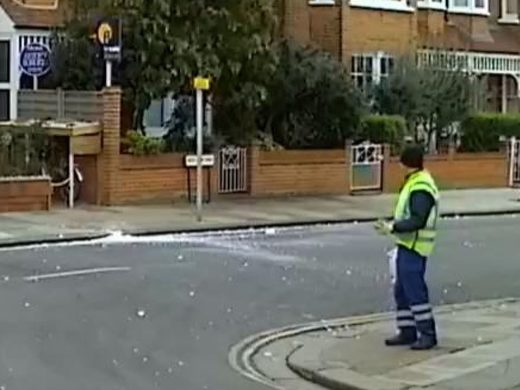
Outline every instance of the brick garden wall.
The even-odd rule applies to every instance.
[[[154,156],[143,156],[121,155],[118,186],[115,196],[116,203],[131,203],[151,201],[162,201],[175,199],[186,198],[188,194],[188,173],[184,165],[184,154],[173,153]],[[192,169],[190,172],[191,177],[192,197],[195,194],[196,172]],[[208,171],[204,169],[204,184],[207,188]],[[215,189],[215,183],[214,181],[215,173],[210,176],[212,180],[211,187]]]
[[[485,153],[471,154],[452,154],[433,156],[428,157],[425,164],[426,168],[432,173],[441,189],[495,188],[508,186],[508,160],[505,153]],[[393,192],[398,191],[402,182],[404,175],[397,158],[391,158],[389,164],[385,167],[384,178],[384,188],[385,192]]]
[[[252,195],[327,194],[343,194],[348,193],[348,172],[346,164],[346,154],[344,150],[323,150],[301,151],[273,151],[267,152],[257,151],[257,158],[252,159],[251,191]]]

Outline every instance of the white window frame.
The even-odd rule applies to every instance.
[[[371,8],[374,9],[395,11],[410,12],[414,12],[414,8],[408,5],[408,0],[350,0],[350,6],[353,7]]]
[[[520,24],[519,12],[513,13],[508,13],[507,10],[508,0],[501,0],[500,7],[501,7],[500,14],[501,14],[500,18],[497,22],[504,24]]]
[[[417,3],[417,8],[420,9],[427,9],[442,10],[442,11],[446,10],[446,0],[442,0],[438,1],[434,0],[419,0]]]
[[[468,14],[477,15],[490,16],[489,5],[489,0],[481,0],[485,3],[483,8],[476,7],[476,0],[468,0],[468,6],[457,6],[454,4],[454,0],[449,0],[449,7],[448,11],[453,13]]]
[[[389,64],[387,64],[387,69],[386,73],[384,73],[381,65],[383,60],[391,60],[395,61],[394,56],[384,52],[381,51],[373,53],[356,53],[352,54],[351,61],[354,61],[356,57],[368,58],[372,58],[372,73],[370,74],[364,71],[363,72],[355,71],[351,70],[350,75],[357,87],[357,83],[355,82],[356,78],[361,76],[365,78],[370,78],[371,82],[370,85],[375,85],[379,84],[382,80],[387,78],[390,74],[389,69]],[[367,83],[363,83],[362,89],[369,84]]]
[[[312,6],[319,6],[326,5],[330,6],[332,5],[336,5],[336,0],[308,0],[308,4]]]

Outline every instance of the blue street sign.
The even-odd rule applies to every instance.
[[[42,76],[49,72],[51,68],[51,51],[48,47],[40,43],[30,43],[24,47],[20,55],[20,69],[26,74],[30,76],[37,77]]]

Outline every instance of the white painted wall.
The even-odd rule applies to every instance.
[[[14,29],[15,29],[14,23],[9,17],[3,9],[4,8],[0,7],[0,35],[5,34],[10,34],[14,33]]]

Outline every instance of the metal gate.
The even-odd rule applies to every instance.
[[[351,166],[350,185],[351,191],[378,191],[382,190],[383,153],[383,146],[378,144],[372,144],[367,142],[362,144],[351,146]]]
[[[509,150],[509,186],[514,187],[520,186],[520,141],[513,137],[510,141]]]
[[[218,187],[219,193],[238,193],[247,192],[248,188],[247,177],[247,149],[233,146],[229,146],[219,150],[219,172]]]

